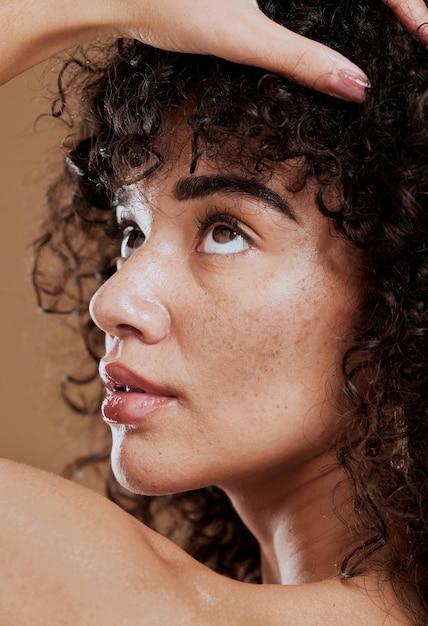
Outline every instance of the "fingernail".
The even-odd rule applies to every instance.
[[[423,44],[428,48],[428,24],[422,24],[418,30],[417,33],[418,37]]]
[[[339,97],[343,99],[360,103],[365,101],[368,87],[370,89],[370,83],[364,74],[358,74],[348,70],[339,70],[336,74],[332,74],[329,80],[329,87],[331,95]]]

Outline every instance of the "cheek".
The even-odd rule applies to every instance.
[[[236,295],[230,295],[214,302],[210,301],[200,308],[198,317],[193,316],[191,325],[187,329],[186,345],[196,347],[188,352],[190,369],[197,362],[206,379],[206,385],[226,389],[234,388],[236,396],[242,390],[258,393],[261,389],[286,382],[319,376],[339,359],[337,338],[341,333],[345,315],[333,300],[330,292],[307,278],[296,282],[275,280],[258,286],[254,284],[252,290]]]

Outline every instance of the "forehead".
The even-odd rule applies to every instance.
[[[153,152],[164,155],[158,167],[143,166],[149,172],[134,183],[120,187],[116,190],[114,202],[115,206],[135,206],[138,210],[143,210],[143,205],[154,206],[156,198],[166,195],[180,202],[211,197],[217,195],[234,197],[245,196],[248,207],[253,199],[254,206],[260,203],[266,203],[289,217],[294,217],[289,198],[306,188],[313,193],[313,186],[307,184],[304,164],[298,159],[277,163],[269,162],[258,168],[255,159],[244,158],[234,139],[228,140],[224,145],[206,146],[196,150],[191,132],[183,123],[163,129],[158,141],[153,147]]]
[[[167,172],[169,176],[180,167],[189,174],[205,169],[238,172],[267,181],[276,172],[281,172],[282,178],[286,177],[289,186],[300,190],[303,186],[307,171],[306,159],[301,156],[301,149],[297,154],[289,152],[281,158],[273,149],[273,145],[281,142],[275,137],[267,138],[271,145],[263,147],[259,143],[266,144],[260,124],[255,131],[246,124],[239,128],[218,127],[214,125],[215,129],[208,134],[192,128],[192,111],[183,110],[165,113],[160,127],[156,135],[149,140],[148,152],[151,156],[145,168],[156,176],[161,172]],[[266,125],[265,132],[269,130]]]

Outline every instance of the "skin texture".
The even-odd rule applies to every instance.
[[[262,545],[269,582],[298,583],[320,580],[337,573],[336,566],[349,544],[349,537],[332,513],[329,493],[341,477],[326,448],[333,437],[341,393],[340,365],[363,292],[358,274],[357,256],[343,240],[330,234],[329,223],[314,207],[310,186],[295,196],[284,190],[282,169],[265,185],[290,203],[293,219],[265,202],[243,193],[248,174],[201,159],[195,174],[189,177],[190,145],[176,156],[170,147],[171,164],[141,185],[141,194],[133,187],[118,194],[117,218],[125,223],[123,254],[119,270],[95,295],[90,306],[93,319],[107,335],[107,352],[100,368],[123,386],[155,388],[154,399],[167,396],[167,404],[143,416],[139,402],[146,402],[146,395],[114,391],[103,407],[113,433],[112,465],[119,480],[133,491],[152,495],[185,491],[215,484],[227,492],[239,513]],[[243,176],[237,191],[204,192],[193,198],[175,190],[186,179],[192,186],[212,175]],[[196,222],[205,219],[207,212],[214,212],[214,223],[200,233]],[[243,237],[224,221],[232,216]]]
[[[361,70],[340,55],[317,43],[305,39],[270,21],[259,11],[255,0],[220,0],[215,3],[200,0],[197,5],[201,9],[195,12],[195,0],[187,0],[177,3],[173,0],[162,0],[155,2],[151,0],[97,0],[93,2],[61,0],[40,0],[30,4],[15,0],[0,0],[0,21],[2,25],[0,85],[26,69],[66,49],[100,37],[119,36],[136,38],[155,46],[175,51],[213,54],[237,62],[264,67],[320,91],[348,99],[359,101],[364,99],[367,78]],[[428,10],[423,0],[384,0],[411,31],[428,43],[427,29],[418,27],[428,22]]]
[[[377,626],[395,626],[411,624],[394,606],[393,597],[387,586],[382,589],[382,600],[377,594],[375,581],[350,581],[347,585],[336,579],[300,586],[250,585],[223,578],[197,563],[169,541],[154,533],[105,499],[73,483],[23,465],[0,459],[0,496],[3,504],[0,543],[3,558],[0,570],[0,622],[9,626],[74,626],[79,623],[91,626],[110,624],[126,624],[130,626],[186,626],[196,624],[203,626],[223,626],[226,622],[244,626],[250,623],[255,625],[288,626],[303,623],[309,626],[342,625],[358,626],[362,623]]]
[[[320,476],[312,486],[317,494],[318,515],[327,520],[325,528],[315,524],[308,490],[305,501],[299,496],[310,472],[323,467],[330,460],[320,452],[325,429],[332,429],[335,385],[330,386],[328,411],[323,400],[318,410],[308,409],[325,397],[325,390],[310,384],[306,398],[305,432],[298,432],[284,458],[276,461],[294,470],[288,494],[276,492],[274,480],[268,493],[249,494],[247,482],[227,458],[231,438],[249,428],[252,446],[257,445],[256,459],[244,447],[241,470],[251,458],[253,476],[263,472],[264,455],[277,440],[275,417],[268,412],[263,416],[269,420],[269,433],[262,432],[256,418],[237,425],[225,420],[223,438],[212,443],[226,457],[220,468],[214,454],[207,459],[199,457],[199,475],[181,474],[174,479],[183,483],[193,480],[203,483],[214,468],[217,482],[229,492],[237,507],[263,544],[266,579],[273,582],[302,581],[298,587],[272,585],[256,588],[224,580],[199,565],[169,543],[143,527],[103,499],[53,477],[5,461],[0,464],[1,501],[5,504],[0,538],[3,562],[0,578],[0,613],[8,625],[35,624],[74,624],[82,622],[82,614],[86,624],[124,623],[135,624],[161,624],[180,623],[225,624],[225,618],[233,623],[265,624],[268,615],[269,624],[390,624],[407,623],[405,619],[390,612],[393,599],[386,587],[382,601],[363,587],[376,587],[376,582],[365,579],[345,585],[336,579],[305,584],[312,569],[314,554],[333,563],[334,555],[318,550],[327,533],[340,539],[336,528],[329,523],[326,494],[330,476]],[[267,237],[281,265],[286,267],[304,307],[315,290],[318,305],[323,304],[323,319],[298,319],[316,329],[317,344],[313,347],[305,335],[299,336],[300,346],[310,350],[313,358],[323,339],[327,345],[330,380],[334,380],[338,349],[347,340],[343,322],[349,303],[333,298],[343,287],[352,298],[359,292],[359,281],[344,284],[341,266],[343,258],[339,243],[330,241],[316,218],[307,218],[303,231],[281,224],[299,249],[299,268],[287,250],[276,247],[274,234]],[[16,24],[25,31],[25,45],[14,58],[12,44],[5,55],[6,79],[38,59],[29,53],[40,40],[49,43],[42,56],[52,54],[59,45],[76,43],[104,31],[90,21],[73,29],[66,25],[63,39],[58,25],[53,25],[49,37],[17,9],[17,3],[0,6],[7,25],[6,45],[10,34],[17,41]],[[159,296],[150,300],[142,293],[149,305],[145,312],[145,323],[156,321],[148,345],[153,347],[174,337],[174,317]],[[294,511],[301,511],[322,536],[312,536],[311,549],[299,549],[297,532],[292,555],[285,553],[283,538],[303,520]],[[263,327],[263,337],[243,337],[255,341],[254,349],[278,359],[272,352],[273,339],[267,311],[254,309],[261,305],[248,295],[248,307]],[[217,354],[236,350],[234,338],[243,328],[233,325],[234,320],[222,320],[223,343],[214,347]],[[116,322],[109,320],[119,332],[110,333],[115,337],[126,337],[140,352],[141,336],[135,337],[136,326],[123,319],[123,311]],[[141,478],[126,466],[134,455],[125,444],[118,452],[117,463],[124,477],[148,485],[147,472]],[[138,267],[143,249],[124,264],[115,281],[133,283],[140,298],[141,282],[129,274]],[[188,315],[215,300],[216,280],[206,282],[207,290],[197,298],[192,290],[195,307]],[[203,318],[194,320],[192,328],[201,342],[216,338],[205,332],[208,323],[219,323],[207,317],[206,310]],[[320,293],[319,285],[306,283],[303,271],[306,263],[323,275],[326,291]],[[233,269],[233,288],[239,289],[249,273],[238,261]],[[205,415],[204,396],[189,398],[194,418]],[[167,209],[173,211],[167,189],[163,189],[163,235],[170,234],[167,224]],[[289,514],[277,519],[275,497],[287,498]],[[168,304],[180,304],[180,294],[169,281]],[[288,434],[295,436],[300,421],[289,412]],[[305,358],[305,352],[290,344],[285,347],[290,357]],[[258,285],[268,290],[267,272],[255,272]],[[320,362],[314,358],[301,366],[311,366],[314,376],[319,375]],[[160,258],[166,262],[173,246],[167,238]],[[259,400],[254,385],[261,382],[253,378],[251,411]],[[301,197],[296,202],[305,218],[308,199]],[[284,324],[292,324],[292,318],[277,305]],[[198,453],[198,447],[188,444],[189,459]],[[222,271],[224,260],[217,261],[211,274]],[[418,3],[400,3],[397,10],[416,7]],[[305,459],[299,466],[294,457],[297,448]],[[93,307],[96,317],[101,298],[107,297],[104,290]],[[221,419],[221,397],[216,405],[217,417]],[[334,302],[334,307],[324,307],[324,297]],[[153,220],[152,242],[159,232]],[[205,436],[213,433],[208,422],[204,427]],[[416,21],[406,13],[409,29]],[[207,357],[212,358],[213,345],[208,344]],[[141,442],[141,432],[134,437],[137,448]],[[255,503],[258,508],[253,519],[250,511]],[[182,348],[187,348],[186,335],[182,334]],[[190,223],[183,214],[182,223],[188,229]],[[277,371],[264,371],[260,374],[275,376]],[[283,566],[293,557],[293,568]],[[333,572],[315,572],[319,578]],[[177,271],[170,261],[165,269]],[[297,289],[299,279],[303,281],[301,292]],[[291,311],[297,320],[299,308]],[[162,464],[155,458],[161,476]],[[255,256],[264,257],[263,247]],[[225,293],[231,302],[235,294]],[[216,293],[223,293],[224,283]]]
[[[265,581],[272,584],[256,588],[224,579],[207,570],[164,539],[146,529],[110,504],[72,485],[63,490],[60,481],[26,469],[3,466],[3,499],[8,500],[8,516],[3,525],[6,560],[14,565],[1,585],[3,612],[14,626],[29,622],[28,605],[35,623],[56,625],[59,613],[71,624],[91,605],[90,623],[171,624],[224,624],[226,620],[235,624],[326,624],[352,623],[351,608],[356,623],[389,624],[407,623],[393,613],[387,588],[381,600],[375,592],[367,594],[365,586],[375,589],[375,580],[341,583],[334,566],[341,558],[341,544],[349,545],[349,538],[331,511],[330,490],[339,478],[324,447],[334,431],[339,388],[337,369],[363,291],[347,244],[329,233],[328,222],[313,206],[310,187],[295,195],[284,190],[282,169],[265,185],[289,203],[294,218],[247,194],[219,192],[186,199],[184,191],[172,193],[179,181],[189,177],[190,149],[186,142],[165,166],[138,191],[135,186],[116,195],[118,220],[126,221],[119,270],[97,293],[91,307],[94,318],[108,336],[104,367],[126,384],[128,375],[142,377],[174,397],[172,404],[151,413],[141,421],[137,410],[103,408],[108,420],[131,422],[131,427],[111,423],[114,440],[113,464],[121,481],[135,490],[158,494],[216,483],[228,492],[239,512],[261,543]],[[246,175],[201,158],[192,180],[213,174]],[[196,223],[211,210],[236,219],[245,238],[219,217],[201,232]],[[14,507],[14,495],[23,481],[26,507]],[[24,531],[29,510],[36,518],[29,536]],[[24,587],[28,602],[20,607],[16,590]],[[21,511],[18,521],[10,511]]]

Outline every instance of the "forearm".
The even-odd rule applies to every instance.
[[[356,76],[355,93],[348,94],[351,99],[363,99],[365,76],[350,62],[331,50],[298,36],[270,21],[259,11],[255,0],[220,0],[215,4],[201,0],[122,0],[0,0],[0,24],[2,31],[0,42],[0,84],[42,61],[64,50],[100,37],[119,36],[134,37],[146,43],[168,50],[217,55],[233,61],[253,64],[277,72],[322,91],[343,96],[340,89],[336,91],[331,79],[341,70]]]
[[[256,0],[218,0],[214,3],[204,0],[0,0],[0,85],[26,69],[66,49],[102,36],[134,37],[144,42],[167,50],[217,55],[229,60],[263,67],[323,92],[350,100],[363,101],[369,81],[360,69],[337,53],[316,42],[305,39],[270,21],[259,11]],[[424,0],[382,0],[394,10],[403,24],[423,42],[428,42],[428,9]]]
[[[97,30],[91,22],[90,15],[83,14],[79,20],[77,16],[81,15],[78,2],[74,2],[71,8],[70,3],[57,0],[0,0],[0,22],[2,34],[0,38],[0,84],[4,83],[27,69],[68,48],[85,42],[97,36]]]

